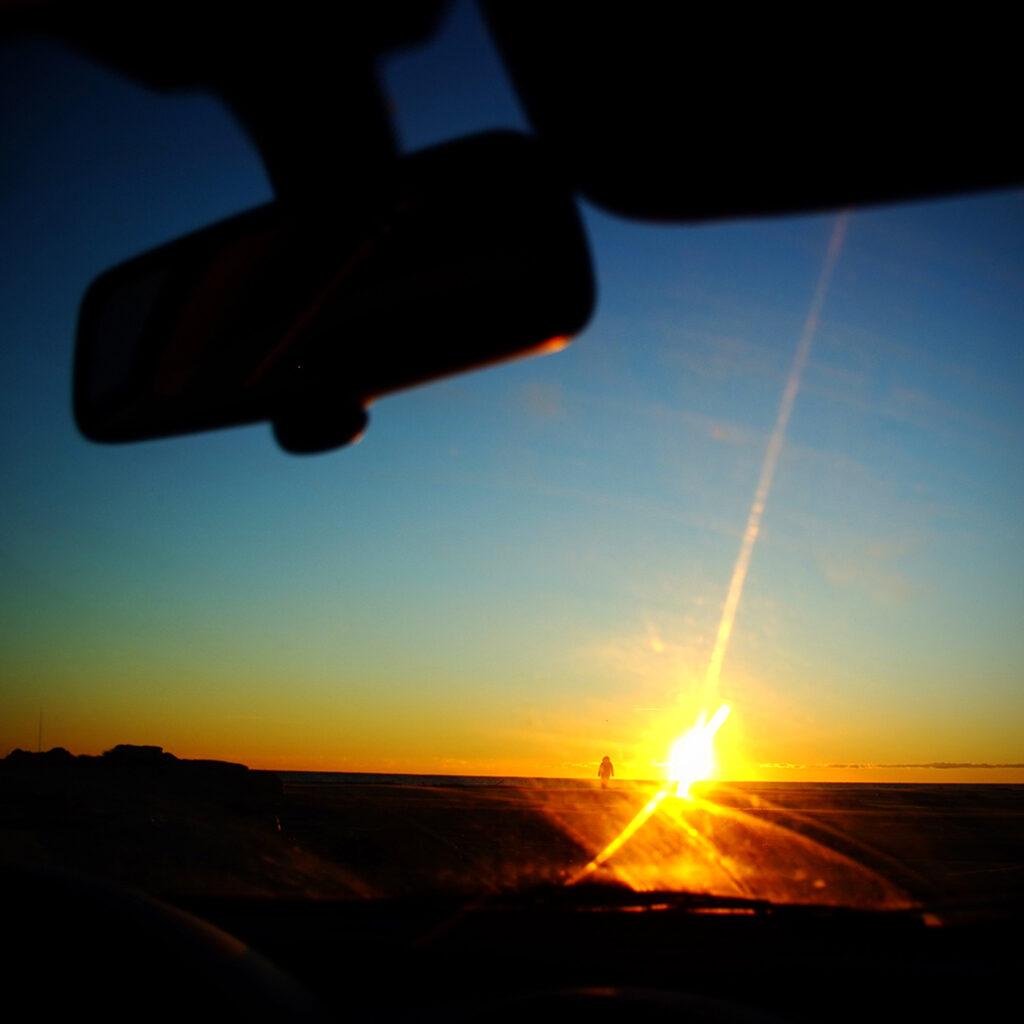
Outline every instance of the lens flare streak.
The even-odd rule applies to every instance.
[[[802,330],[767,449],[724,605],[714,647],[705,678],[705,691],[708,701],[716,690],[755,544],[759,535],[761,522],[785,438],[786,432],[817,328],[821,311],[847,229],[849,214],[845,213],[837,218],[822,268]]]
[[[849,214],[844,212],[836,219],[822,267],[803,326],[769,442],[721,615],[715,643],[707,668],[704,685],[705,703],[709,703],[717,691],[721,671],[761,523],[790,420],[826,296],[847,230]],[[729,707],[723,704],[708,723],[703,710],[695,726],[674,745],[670,757],[670,780],[599,854],[565,883],[571,885],[590,875],[622,848],[651,817],[675,786],[675,796],[687,799],[693,783],[711,774],[713,737],[729,714]]]
[[[670,765],[670,779],[599,854],[566,882],[571,886],[592,873],[618,852],[652,816],[665,798],[675,790],[675,797],[688,798],[692,784],[707,777],[712,767],[711,745],[714,736],[728,715],[730,708],[723,704],[708,723],[703,712],[694,727],[677,742],[673,748]]]
[[[571,885],[575,884],[595,871],[623,847],[650,818],[664,799],[669,795],[671,788],[667,786],[657,792],[612,841],[595,857],[581,869],[567,880],[566,884]]]

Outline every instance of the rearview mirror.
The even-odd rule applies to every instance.
[[[571,195],[549,176],[539,147],[525,136],[499,132],[442,146],[400,161],[394,183],[379,190],[384,197],[362,210],[295,211],[273,202],[131,260],[102,275],[88,290],[80,310],[74,380],[74,412],[81,431],[90,439],[107,442],[133,441],[269,420],[282,447],[291,452],[323,451],[352,441],[365,427],[367,405],[382,395],[436,378],[558,345],[584,327],[593,307],[593,280],[584,236]]]

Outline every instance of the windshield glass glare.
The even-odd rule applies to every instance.
[[[154,888],[376,897],[446,887],[493,890],[583,880],[786,901],[902,907],[918,893],[894,849],[905,786],[1024,784],[1021,474],[1024,368],[1024,198],[1019,190],[854,211],[695,226],[643,226],[583,208],[600,290],[595,319],[566,351],[440,382],[377,402],[364,440],[345,451],[300,460],[283,455],[265,425],[125,447],[92,446],[75,433],[68,403],[77,304],[91,279],[117,261],[271,198],[264,172],[239,130],[212,99],[151,94],[55,46],[25,41],[5,44],[3,222],[2,512],[0,754],[55,748],[96,756],[121,744],[158,746],[180,758],[234,762],[283,775],[285,792],[220,824],[211,804],[180,878],[167,876],[179,809],[172,796],[148,797],[146,827],[159,830],[121,875]],[[457,6],[429,51],[396,57],[382,72],[406,150],[479,129],[526,126],[470,6]],[[829,784],[855,784],[828,813],[877,814],[879,847],[795,820],[829,799]],[[687,796],[668,786],[673,744],[727,706]],[[224,875],[212,866],[229,830],[250,851],[247,866]],[[61,808],[109,807],[91,781]],[[39,852],[47,843],[29,829],[11,847]],[[902,827],[931,844],[927,822]]]

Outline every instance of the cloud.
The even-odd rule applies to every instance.
[[[793,769],[808,770],[831,769],[856,769],[860,770],[883,769],[932,769],[941,770],[974,769],[1024,769],[1024,763],[951,762],[936,761],[919,763],[815,763],[763,762],[758,765],[763,769]]]
[[[674,369],[682,369],[687,377],[708,380],[733,380],[741,378],[784,379],[787,368],[787,354],[733,335],[719,335],[699,333],[685,329],[678,332],[680,343],[664,356],[665,364]]]
[[[560,419],[566,415],[560,384],[556,381],[537,379],[525,384],[519,393],[519,403],[524,410],[535,419],[543,420]]]
[[[823,344],[810,362],[802,389],[808,394],[861,414],[872,422],[889,421],[941,437],[982,441],[1000,440],[1020,444],[1020,435],[1007,421],[937,396],[931,387],[961,398],[971,395],[988,401],[990,408],[1006,408],[1017,399],[1010,382],[991,375],[982,375],[977,367],[936,358],[934,354],[845,324],[832,326],[829,343]],[[920,381],[929,381],[930,388],[922,387]],[[832,362],[833,356],[843,362]]]
[[[866,594],[880,604],[906,604],[919,594],[926,592],[926,588],[922,584],[913,582],[906,574],[885,567],[885,557],[874,553],[879,545],[868,543],[860,546],[859,554],[863,556],[839,560],[831,556],[827,548],[815,550],[814,559],[826,580],[832,585],[840,589],[853,589]]]

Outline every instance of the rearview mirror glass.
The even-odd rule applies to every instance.
[[[386,200],[367,210],[296,212],[274,202],[133,259],[101,276],[87,291],[79,316],[74,387],[75,418],[86,437],[105,442],[131,441],[269,420],[283,448],[296,452],[324,450],[352,440],[366,423],[366,408],[375,398],[425,381],[556,345],[584,327],[593,306],[593,282],[585,240],[571,196],[550,177],[536,144],[525,137],[500,132],[438,147],[402,160]]]

